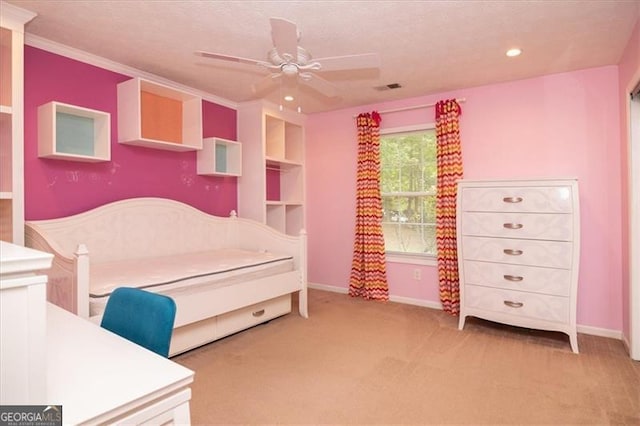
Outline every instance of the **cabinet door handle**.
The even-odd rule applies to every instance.
[[[260,317],[265,314],[265,309],[261,309],[261,310],[253,312],[252,315],[254,317]]]
[[[524,304],[521,302],[515,302],[506,300],[505,299],[503,303],[507,306],[513,308],[519,308],[523,307]]]
[[[503,202],[508,203],[519,203],[523,201],[523,198],[521,197],[504,197],[503,200]]]
[[[505,249],[503,250],[504,254],[514,256],[518,256],[523,254],[523,252],[522,250],[512,249]]]
[[[519,282],[523,280],[523,277],[521,276],[507,275],[503,275],[503,278],[508,281],[515,282]]]
[[[517,223],[504,223],[503,226],[504,228],[509,229],[513,229],[515,230],[523,228],[523,224]]]

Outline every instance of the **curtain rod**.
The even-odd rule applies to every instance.
[[[410,110],[417,109],[427,108],[432,107],[436,105],[436,103],[429,103],[431,104],[426,104],[399,108],[386,110],[378,111],[379,114],[392,113]],[[458,98],[455,100],[459,103],[467,102],[465,98]],[[355,119],[359,114],[353,116]]]

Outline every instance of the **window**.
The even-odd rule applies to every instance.
[[[380,141],[381,155],[381,191],[383,211],[383,228],[386,252],[392,255],[432,257],[436,256],[435,218],[437,167],[436,158],[436,135],[434,126],[422,126],[417,128],[388,129],[382,132]]]

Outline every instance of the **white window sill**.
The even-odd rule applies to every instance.
[[[386,261],[388,262],[420,265],[429,266],[437,266],[437,260],[435,256],[417,255],[402,254],[398,253],[386,252]]]

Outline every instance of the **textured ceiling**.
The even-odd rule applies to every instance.
[[[324,77],[335,83],[342,98],[329,99],[299,85],[298,98],[304,112],[308,113],[411,97],[475,86],[618,63],[640,13],[640,0],[616,1],[335,1],[264,1],[38,0],[7,1],[39,14],[26,28],[27,33],[157,75],[234,102],[256,98],[250,87],[265,75],[258,67],[212,60],[194,55],[199,50],[263,60],[271,46],[269,17],[281,17],[295,22],[301,32],[300,44],[316,58],[376,52],[381,56],[380,72],[324,73]],[[507,58],[504,53],[512,46],[522,47],[524,54],[516,58]],[[398,82],[403,88],[378,92],[374,87]],[[279,89],[269,95],[270,100],[278,102]]]

